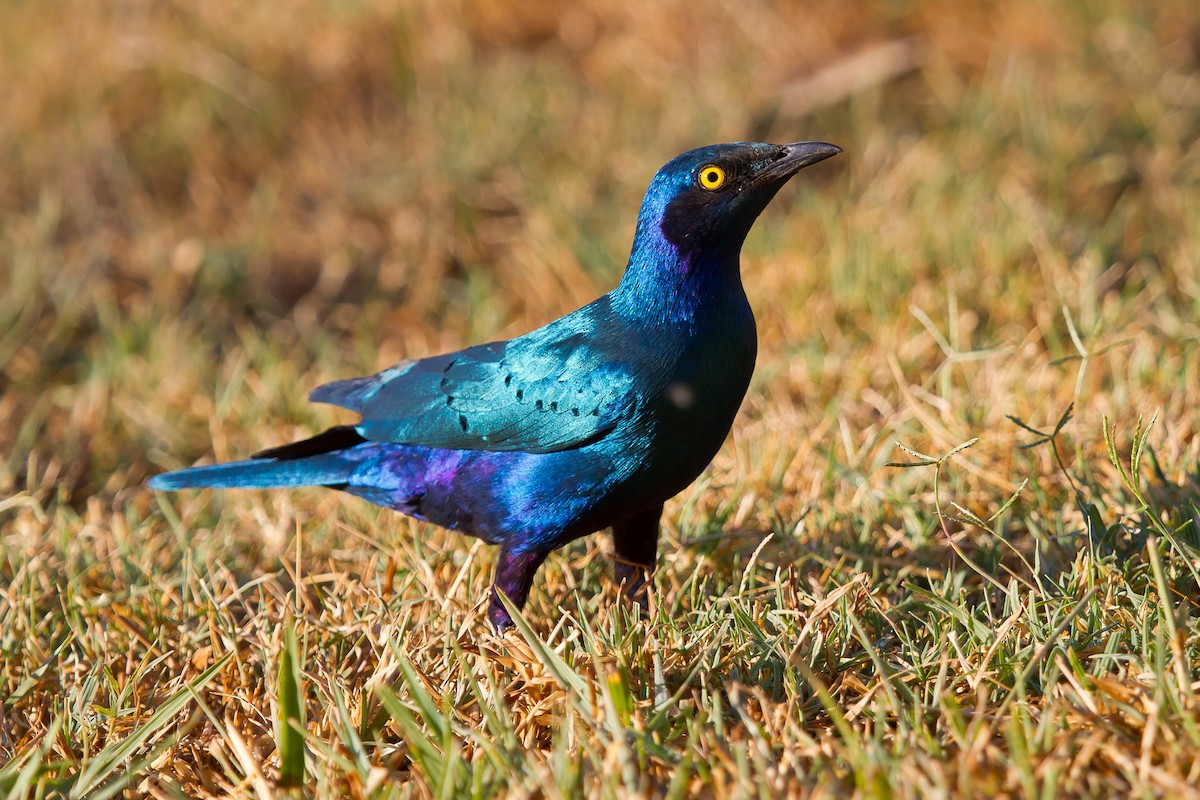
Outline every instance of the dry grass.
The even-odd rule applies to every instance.
[[[221,0],[202,4],[13,3],[0,13],[0,415],[0,780],[0,792],[20,796],[715,796],[1196,796],[1200,778],[1200,414],[1200,28],[1186,0],[1104,5],[1022,0],[972,10],[937,0],[847,10],[842,3],[591,2],[560,12],[546,2],[297,2],[288,11]],[[336,418],[302,400],[308,387],[417,355],[523,332],[586,301],[618,279],[643,186],[662,161],[700,142],[749,138],[833,140],[848,154],[803,176],[774,203],[749,240],[743,266],[761,333],[759,372],[730,441],[705,476],[668,506],[666,546],[648,620],[615,603],[604,537],[577,543],[548,562],[519,632],[497,639],[481,613],[492,566],[490,549],[325,491],[154,495],[140,486],[150,473],[212,456],[229,459],[308,433]]]

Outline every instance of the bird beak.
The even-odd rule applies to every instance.
[[[781,184],[804,168],[843,152],[841,148],[832,144],[821,142],[801,142],[781,146],[782,154],[753,177],[753,184]]]

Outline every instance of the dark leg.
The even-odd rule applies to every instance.
[[[612,526],[613,533],[616,581],[627,597],[639,603],[643,609],[647,609],[647,592],[648,582],[656,567],[657,543],[662,504],[657,505],[635,514]]]
[[[513,624],[510,616],[498,596],[501,591],[519,609],[523,608],[528,596],[535,573],[548,554],[539,550],[518,552],[502,545],[499,554],[488,614],[490,620],[498,631],[502,631]]]

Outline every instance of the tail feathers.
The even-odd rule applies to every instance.
[[[308,439],[264,450],[252,455],[252,459],[296,459],[351,448],[368,440],[359,434],[354,426],[342,425],[333,427]]]
[[[150,488],[162,491],[172,491],[187,488],[282,488],[312,486],[344,486],[357,466],[333,453],[304,459],[290,460],[259,459],[196,467],[153,476],[147,483]]]
[[[355,459],[345,457],[342,452],[366,441],[350,426],[338,426],[307,440],[267,450],[253,456],[251,460],[197,467],[161,474],[150,479],[147,484],[151,489],[167,491],[189,488],[282,488],[312,486],[344,487],[358,465]]]

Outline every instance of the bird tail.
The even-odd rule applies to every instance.
[[[284,488],[308,486],[343,487],[360,463],[355,459],[347,458],[341,452],[365,441],[351,426],[339,426],[306,440],[260,452],[248,460],[183,469],[154,476],[146,483],[150,488],[162,491],[171,491],[188,488]]]
[[[311,486],[343,486],[357,465],[333,454],[328,455],[288,461],[272,459],[250,460],[196,467],[156,475],[146,483],[150,488],[161,491],[172,491],[188,488],[281,488]]]

